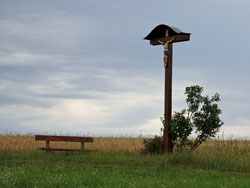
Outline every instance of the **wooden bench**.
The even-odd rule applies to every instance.
[[[84,149],[85,142],[88,142],[93,143],[93,137],[85,137],[67,136],[60,136],[42,135],[35,135],[35,140],[38,141],[46,141],[46,148],[41,148],[39,149],[50,151],[50,150],[65,151],[83,151]],[[81,142],[81,148],[80,150],[70,149],[66,149],[50,148],[50,141],[55,141],[72,142]]]

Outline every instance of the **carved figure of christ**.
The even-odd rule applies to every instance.
[[[168,41],[164,42],[159,40],[157,41],[164,46],[164,60],[163,58],[164,62],[164,67],[166,68],[168,66],[168,62],[169,48],[168,50],[169,46],[169,43],[173,42],[175,39],[174,37],[172,38]],[[166,38],[169,37],[169,31],[170,30],[166,29],[166,33],[165,36]]]

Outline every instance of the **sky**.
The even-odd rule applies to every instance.
[[[250,0],[213,0],[207,1],[193,0],[189,1],[181,0],[166,0],[150,1],[144,0],[128,1],[106,0],[101,1],[93,0],[45,0],[41,1],[27,0],[0,0],[0,134],[12,133],[29,134],[58,134],[104,136],[138,136],[159,135],[162,125],[160,119],[163,115],[164,87],[163,46],[151,46],[148,41],[142,39],[158,24],[164,24],[178,27],[183,31],[191,34],[190,42],[174,43],[173,56],[173,111],[179,111],[186,107],[184,91],[187,86],[198,85],[204,87],[204,94],[211,96],[217,92],[222,96],[219,106],[222,110],[221,118],[224,123],[218,136],[250,139],[250,81],[249,77],[250,64],[249,59],[250,45]]]

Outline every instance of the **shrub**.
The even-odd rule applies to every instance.
[[[144,139],[144,146],[143,153],[158,154],[162,153],[162,150],[163,138],[158,136],[156,136],[152,139]]]
[[[195,86],[187,87],[185,93],[187,96],[186,101],[188,108],[183,110],[180,112],[174,112],[174,113],[170,121],[166,123],[164,119],[162,118],[163,125],[168,127],[167,130],[173,141],[173,143],[180,152],[183,148],[188,147],[190,153],[194,150],[201,144],[206,140],[212,137],[214,137],[223,123],[218,116],[223,112],[219,108],[217,103],[220,101],[220,97],[217,92],[211,99],[207,96],[202,96],[203,88],[197,85]],[[189,137],[193,131],[197,134],[196,140],[191,140],[187,137]]]

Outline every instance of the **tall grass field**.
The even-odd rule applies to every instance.
[[[209,140],[202,145],[194,152],[189,154],[185,153],[177,153],[161,155],[156,155],[144,154],[140,151],[144,148],[143,142],[143,138],[103,138],[105,137],[94,138],[94,143],[86,143],[86,149],[91,152],[44,152],[37,149],[45,146],[45,141],[35,141],[34,135],[0,135],[0,188],[72,188],[121,187],[176,188],[250,188],[250,141],[246,140]],[[51,142],[51,147],[59,148],[78,149],[81,147],[79,143],[57,142]]]

